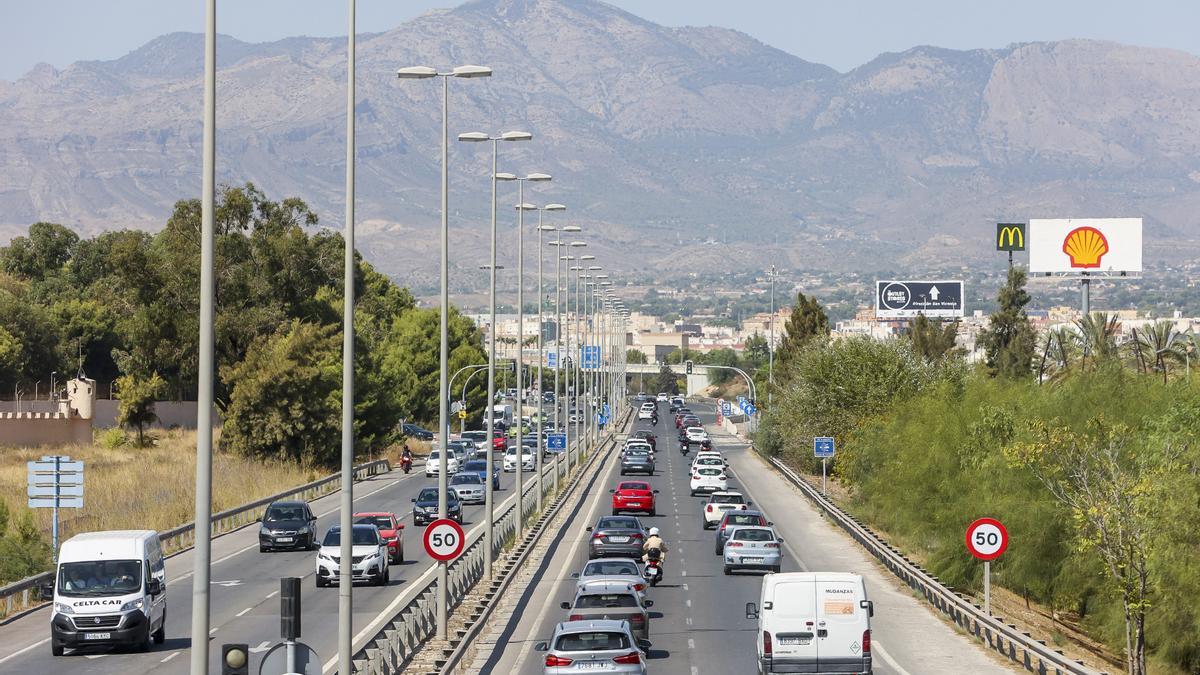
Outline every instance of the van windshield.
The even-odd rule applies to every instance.
[[[118,596],[138,592],[142,587],[142,562],[137,560],[107,560],[63,563],[59,567],[58,591],[61,595],[75,597]]]

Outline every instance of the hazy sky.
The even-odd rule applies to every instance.
[[[1019,0],[996,2],[971,0],[609,0],[613,4],[653,21],[668,25],[715,25],[738,29],[786,52],[845,71],[862,64],[880,53],[925,44],[954,48],[1002,47],[1011,43],[1079,37],[1105,39],[1145,46],[1172,47],[1200,54],[1200,2],[1193,0]],[[76,60],[113,59],[166,32],[203,30],[204,0],[0,0],[0,79],[16,79],[41,61],[61,68]],[[219,0],[218,30],[246,41],[267,41],[295,35],[333,36],[345,34],[345,0]],[[359,32],[383,31],[429,9],[457,5],[457,0],[358,0]]]

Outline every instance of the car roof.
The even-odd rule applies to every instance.
[[[268,508],[272,506],[299,506],[306,505],[307,502],[300,500],[281,500],[272,502],[268,506]]]
[[[617,580],[607,581],[600,579],[593,584],[589,584],[582,586],[577,589],[577,595],[592,595],[626,593],[632,594],[635,592],[630,582]]]
[[[606,557],[602,558],[595,558],[588,560],[585,564],[585,568],[588,564],[595,563],[616,562],[623,563],[627,562],[631,563],[638,564],[640,561],[630,557]]]
[[[755,510],[731,510],[723,512],[722,519],[733,517],[760,517],[766,519],[765,513]]]
[[[644,486],[644,489],[650,489],[650,484],[645,481],[623,481],[618,484],[618,489],[626,489],[625,486]],[[643,489],[642,487],[638,487],[634,488],[632,487],[628,489]]]
[[[745,497],[741,492],[734,490],[719,490],[710,494],[710,498],[718,496],[732,496]]]
[[[396,517],[396,513],[379,511],[377,512],[355,512],[351,517],[366,517],[385,516]]]
[[[607,630],[629,632],[628,622],[624,620],[596,619],[594,620],[581,620],[561,622],[557,624],[555,634],[587,631],[594,630]]]

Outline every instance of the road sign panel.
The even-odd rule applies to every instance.
[[[1004,553],[1008,545],[1008,534],[1006,529],[998,520],[991,518],[980,518],[975,521],[967,528],[965,540],[969,552],[975,557],[984,561],[994,560]]]
[[[1026,223],[997,223],[997,235],[996,250],[1009,252],[1026,250]]]
[[[27,505],[30,508],[54,508],[56,500],[54,498],[36,497],[29,497]],[[84,504],[83,497],[67,497],[57,499],[57,508],[82,508]]]
[[[57,488],[57,494],[61,497],[83,497],[83,485],[60,485],[56,487],[52,484],[48,485],[29,485],[27,489],[27,495],[30,497],[39,497],[54,498]]]
[[[548,435],[547,436],[547,449],[554,450],[566,450],[567,438],[565,433],[553,433]]]
[[[446,562],[456,559],[463,552],[466,537],[463,528],[456,522],[449,519],[439,519],[432,522],[426,527],[423,537],[424,548],[429,555],[436,560]]]
[[[44,458],[39,461],[33,461],[27,462],[27,466],[30,472],[47,473],[53,473],[57,470],[60,473],[81,473],[85,464],[80,460],[58,462],[57,469],[53,458],[48,459]]]
[[[746,414],[751,416],[756,415],[757,409],[753,404],[748,404],[745,409]]]
[[[732,403],[728,401],[722,401],[721,406],[723,415],[727,417],[731,416],[733,411]]]
[[[547,361],[546,366],[552,368],[558,368],[558,355],[556,351],[546,351],[546,357]]]
[[[877,281],[876,298],[876,317],[885,319],[914,318],[920,314],[933,318],[955,318],[964,316],[964,288],[962,280],[908,281]]]
[[[827,458],[835,456],[836,446],[834,438],[830,437],[814,437],[814,456],[818,458]]]

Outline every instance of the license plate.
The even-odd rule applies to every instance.
[[[641,502],[631,502],[630,501],[629,506],[635,507],[639,507],[642,505]]]
[[[614,543],[626,543],[629,541],[629,537],[625,536],[612,536],[608,539]]]
[[[759,557],[743,557],[741,560],[742,563],[749,564],[758,564],[762,563],[763,559]]]
[[[84,640],[106,640],[111,639],[111,633],[106,632],[101,633],[90,632],[92,633],[83,633]]]
[[[812,638],[796,637],[779,637],[779,645],[796,646],[802,646],[810,644],[812,642]]]
[[[575,666],[577,670],[598,670],[602,669],[606,666],[603,662],[589,661],[583,661],[581,662],[576,662]]]
[[[293,537],[277,537],[275,542],[284,543],[289,543],[293,542]]]

